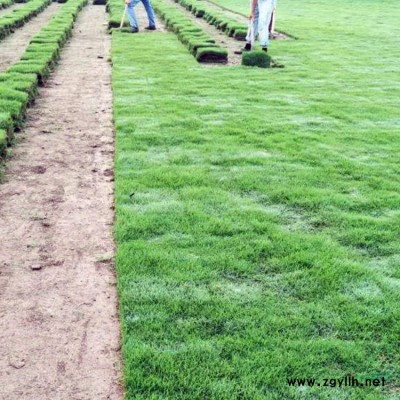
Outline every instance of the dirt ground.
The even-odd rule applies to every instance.
[[[113,217],[113,155],[112,98],[110,82],[111,69],[109,64],[110,36],[106,34],[106,16],[104,7],[90,5],[83,10],[76,23],[72,39],[63,51],[59,65],[34,105],[29,111],[23,137],[12,151],[12,157],[8,160],[4,181],[0,187],[0,399],[15,400],[122,400],[119,326],[113,257],[114,247],[112,232]],[[10,47],[10,42],[0,49],[3,61],[4,48]],[[55,11],[57,4],[48,9]]]
[[[4,72],[8,67],[20,59],[30,41],[31,37],[38,33],[42,27],[48,23],[50,19],[54,16],[61,5],[53,2],[42,12],[13,33],[1,41],[0,42],[0,72]],[[24,5],[26,4],[18,4],[18,6]]]

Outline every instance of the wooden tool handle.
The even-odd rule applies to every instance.
[[[128,6],[126,3],[124,10],[121,21],[120,28],[121,30],[124,24],[125,18],[127,12],[127,8]]]

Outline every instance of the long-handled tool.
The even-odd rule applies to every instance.
[[[270,29],[271,34],[274,35],[275,33],[276,17],[276,6],[273,11],[271,20]]]
[[[248,51],[249,50],[254,47],[255,37],[256,36],[254,30],[254,20],[251,16],[248,21],[248,28],[246,37],[246,41],[247,41],[245,49],[239,49],[239,50],[233,52],[236,54],[242,54],[244,50]],[[247,47],[250,42],[250,46],[251,45],[248,49]]]
[[[248,24],[248,28],[247,37],[250,38],[251,47],[252,47],[253,49],[255,40],[254,23],[254,18],[249,18]]]
[[[124,24],[125,19],[127,11],[128,6],[126,3],[124,10],[121,21],[120,28],[121,30]]]

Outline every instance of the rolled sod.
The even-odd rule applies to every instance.
[[[200,49],[199,47],[196,53],[196,57],[197,61],[207,63],[205,62],[220,63],[225,63],[227,62],[228,54],[226,49],[215,47],[201,47]]]
[[[262,68],[270,68],[271,66],[271,62],[272,60],[270,56],[263,51],[252,51],[250,52],[244,52],[242,56],[242,65],[249,66],[256,66]]]
[[[236,29],[233,35],[234,39],[242,41],[246,40],[247,32],[247,30],[245,29]]]

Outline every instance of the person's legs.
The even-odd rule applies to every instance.
[[[147,14],[149,22],[149,27],[151,28],[155,28],[156,24],[155,20],[155,16],[154,11],[151,5],[150,0],[141,0],[143,4]]]
[[[251,38],[249,32],[246,37],[246,41],[245,50],[251,50],[252,40],[256,40],[258,33],[258,28],[259,12],[258,5],[256,5],[254,12],[254,16],[253,21],[250,21],[248,22],[253,24],[252,30],[253,34],[253,38]]]
[[[254,16],[253,26],[254,38],[256,40],[259,34],[259,9],[258,4],[255,9]]]
[[[258,30],[260,38],[260,43],[262,48],[267,48],[269,44],[269,26],[273,10],[274,0],[258,0],[259,13],[258,26],[259,26]]]
[[[131,28],[134,32],[134,30],[138,30],[138,24],[134,10],[135,5],[141,0],[131,0],[131,1],[128,5],[127,13]]]

